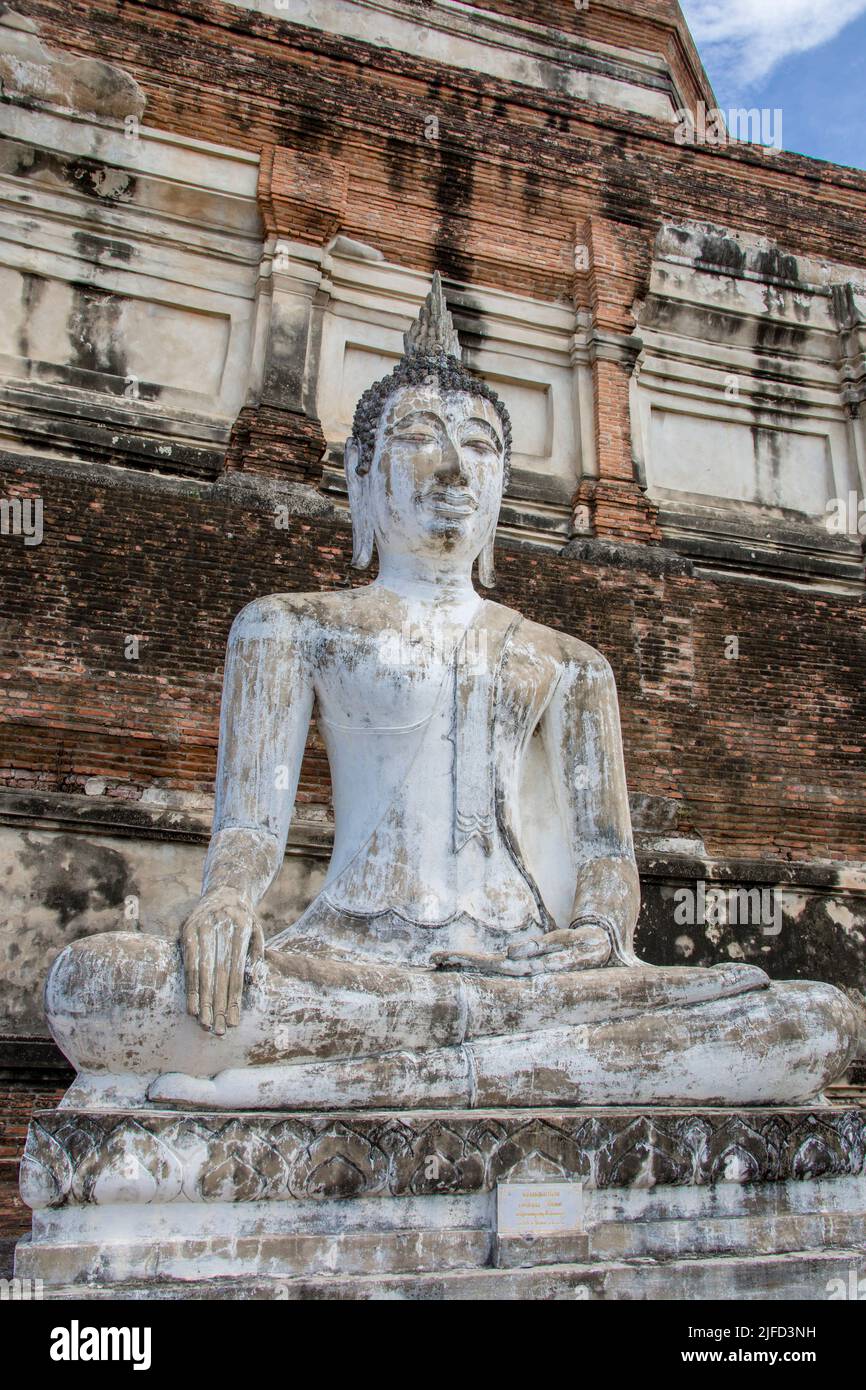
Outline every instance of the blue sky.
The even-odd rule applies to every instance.
[[[784,149],[866,170],[866,0],[680,0],[722,109],[741,107],[782,108]]]

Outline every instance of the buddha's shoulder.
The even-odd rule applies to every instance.
[[[520,629],[520,639],[535,655],[544,657],[559,667],[599,674],[606,674],[612,671],[606,657],[588,643],[567,633],[524,619]]]
[[[258,597],[247,604],[237,613],[232,626],[232,637],[275,637],[298,628],[318,625],[322,619],[321,594],[288,592],[269,594]]]
[[[359,596],[364,590],[344,590],[276,593],[259,597],[247,604],[236,616],[232,630],[232,636],[277,637],[302,633],[312,635],[326,631],[336,631],[350,624],[361,606]]]

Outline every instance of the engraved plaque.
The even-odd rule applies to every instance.
[[[583,1184],[578,1182],[547,1182],[543,1183],[499,1183],[497,1191],[497,1223],[499,1237],[556,1235],[580,1232],[584,1229],[584,1211]]]

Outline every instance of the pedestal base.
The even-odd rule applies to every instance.
[[[599,1110],[228,1115],[167,1112],[44,1112],[33,1118],[22,1168],[22,1196],[34,1209],[32,1235],[17,1245],[16,1276],[42,1280],[46,1297],[134,1298],[707,1299],[850,1297],[866,1274],[866,1113],[859,1110],[765,1108],[745,1110]],[[528,1224],[505,1228],[497,1219],[497,1192],[505,1184],[534,1184]],[[544,1197],[577,1192],[542,1185],[581,1184],[579,1204],[545,1206]]]

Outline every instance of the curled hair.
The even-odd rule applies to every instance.
[[[420,385],[432,380],[438,384],[443,392],[464,392],[488,400],[496,411],[502,426],[504,446],[504,464],[503,491],[507,488],[510,471],[512,428],[508,411],[498,395],[482,380],[471,373],[454,357],[443,351],[415,351],[404,355],[391,373],[374,384],[361,396],[355,412],[352,431],[360,452],[356,472],[362,475],[368,473],[372,464],[378,427],[387,400],[394,391],[404,386]]]

